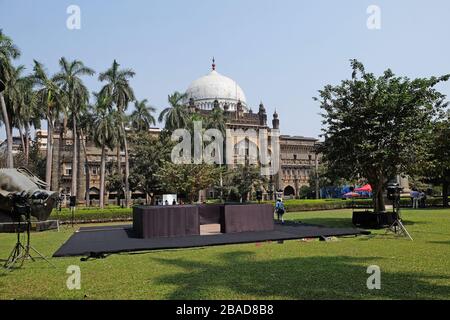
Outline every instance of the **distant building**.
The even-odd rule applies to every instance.
[[[35,141],[37,142],[38,146],[38,150],[39,150],[44,153],[47,151],[47,138],[48,134],[47,130],[45,130],[39,129],[35,131]]]
[[[14,136],[13,139],[13,144],[12,148],[13,152],[13,155],[16,155],[22,148],[22,141],[20,137]],[[4,141],[0,143],[0,154],[2,155],[6,155],[7,151],[7,140],[5,139]]]
[[[80,141],[78,147],[79,152],[77,157],[78,165],[78,181],[77,194],[79,202],[84,202],[88,191],[92,202],[98,201],[100,189],[100,177],[101,149],[97,147],[91,139],[84,137]],[[71,185],[72,177],[72,161],[73,139],[71,130],[63,132],[62,128],[56,128],[53,137],[53,151],[51,189],[67,195],[72,195]],[[117,149],[112,150],[108,150],[106,158],[107,174],[109,174],[108,167],[114,170],[117,168]],[[36,136],[41,153],[45,153],[47,148],[47,130],[40,130],[36,132]],[[106,198],[112,203],[117,202],[117,192],[110,192],[106,190]],[[125,174],[125,154],[121,150],[120,155],[121,159],[122,173]],[[158,128],[150,128],[150,135],[158,136],[161,130]],[[146,198],[142,192],[137,191],[132,196],[136,198]],[[89,183],[85,184],[88,177]],[[87,185],[90,190],[85,190]]]
[[[214,61],[210,73],[192,82],[186,91],[187,96],[185,102],[191,111],[204,114],[210,112],[216,107],[222,108],[225,112],[227,128],[244,130],[244,134],[233,138],[233,145],[245,144],[244,149],[253,143],[259,148],[260,144],[259,139],[252,139],[245,135],[246,129],[254,129],[258,132],[263,128],[269,133],[274,130],[280,130],[279,114],[275,111],[272,117],[272,127],[267,124],[267,112],[265,107],[261,102],[255,114],[247,103],[244,92],[235,81],[217,72]],[[280,149],[280,167],[278,173],[272,177],[269,186],[269,190],[265,190],[265,198],[272,197],[275,193],[280,193],[287,197],[297,197],[302,186],[310,185],[315,189],[315,181],[312,176],[314,169],[318,164],[320,158],[315,152],[315,145],[318,139],[308,137],[280,135],[279,139]],[[236,163],[238,158],[244,156],[237,146],[234,156]]]
[[[309,186],[316,190],[315,179],[313,175],[316,170],[320,160],[320,156],[315,151],[315,149],[318,139],[299,136],[294,136],[282,135],[280,138],[280,152],[281,158],[280,187],[283,191],[283,195],[286,197],[295,197],[299,195],[300,188],[303,186]]]
[[[207,115],[215,108],[223,108],[226,121],[226,127],[230,129],[240,129],[241,134],[232,135],[234,149],[232,163],[239,163],[247,158],[249,149],[253,146],[260,147],[260,132],[269,140],[270,133],[280,131],[280,121],[278,113],[274,111],[271,123],[268,123],[267,110],[261,102],[255,113],[248,104],[243,91],[235,81],[218,73],[213,62],[212,70],[206,75],[192,82],[186,90],[186,99],[184,103],[190,112]],[[297,136],[279,135],[280,155],[278,173],[270,178],[268,189],[263,191],[264,198],[274,198],[276,194],[281,194],[287,197],[297,197],[302,186],[309,185],[314,188],[315,181],[312,175],[319,159],[315,152],[315,145],[318,140],[314,138]],[[71,195],[72,155],[73,142],[70,130],[63,132],[58,128],[54,131],[53,152],[53,165],[51,189]],[[82,142],[78,147],[78,161],[79,165],[77,194],[80,201],[84,199],[88,191],[91,199],[98,199],[100,183],[100,158],[101,150],[94,145],[90,140],[86,138],[86,154]],[[41,152],[45,151],[47,147],[47,132],[43,130],[36,130],[36,136]],[[108,151],[107,162],[116,163],[117,151]],[[156,136],[160,135],[161,129],[151,128],[150,133]],[[257,132],[257,136],[248,136],[248,129],[253,129]],[[113,201],[118,196],[114,193],[108,193],[107,197]],[[124,151],[120,153],[123,170],[125,165],[124,158]],[[88,173],[89,179],[89,190],[86,190],[86,177]],[[210,190],[204,192],[202,197],[211,196]],[[133,197],[143,197],[142,193],[136,192]],[[86,160],[89,165],[85,166]],[[268,147],[271,153],[270,144]]]

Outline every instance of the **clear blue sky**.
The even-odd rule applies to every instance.
[[[138,99],[147,98],[159,110],[166,105],[167,95],[175,90],[184,91],[193,80],[209,72],[211,56],[216,56],[217,71],[236,80],[244,90],[249,104],[255,111],[261,99],[270,113],[269,120],[275,107],[280,115],[282,133],[317,137],[320,133],[321,123],[318,104],[311,99],[324,85],[337,83],[350,75],[349,59],[356,58],[365,64],[367,70],[379,73],[390,66],[396,74],[412,77],[438,75],[450,73],[450,1],[378,0],[305,1],[243,0],[164,0],[156,1],[132,0],[128,1],[40,0],[0,0],[0,28],[15,41],[23,53],[18,63],[24,64],[30,72],[33,58],[41,61],[51,73],[58,71],[58,58],[79,59],[98,72],[107,69],[115,58],[122,66],[134,69],[137,75],[131,82]],[[70,30],[66,27],[67,7],[73,3],[81,8],[81,30]],[[368,5],[377,4],[381,10],[381,30],[369,30],[366,25]],[[84,80],[92,92],[101,87],[96,77]],[[443,93],[449,94],[450,83],[439,88]],[[1,127],[0,139],[5,137]]]

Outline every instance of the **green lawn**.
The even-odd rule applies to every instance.
[[[103,259],[80,262],[80,258],[51,258],[57,268],[52,268],[43,261],[32,262],[26,261],[23,268],[10,272],[0,271],[0,299],[210,299],[418,299],[450,299],[450,210],[403,210],[405,224],[415,241],[384,234],[384,230],[375,231],[369,236],[342,238],[334,242],[306,241],[287,241],[283,244],[271,243],[235,245],[129,254],[116,254]],[[288,213],[286,218],[330,226],[351,226],[351,210],[336,210],[318,212]],[[69,238],[74,230],[64,228],[61,232],[51,231],[32,235],[34,247],[50,257],[62,243]],[[82,290],[67,290],[66,285],[66,268],[70,265],[80,265]],[[381,269],[381,290],[368,290],[366,286],[367,275],[366,270],[369,265],[378,265]],[[14,242],[14,234],[0,234],[0,259],[6,258]]]

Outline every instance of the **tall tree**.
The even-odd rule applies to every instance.
[[[39,61],[34,60],[33,74],[32,74],[31,78],[36,86],[38,98],[38,102],[42,109],[41,112],[45,117],[47,124],[47,141],[46,164],[46,175],[45,180],[47,184],[47,188],[50,189],[51,185],[53,148],[53,134],[56,121],[58,121],[59,117],[64,111],[63,106],[66,105],[65,100],[65,96],[60,94],[60,90],[56,83],[48,76],[43,65]]]
[[[176,129],[186,127],[189,117],[186,107],[183,105],[183,101],[187,95],[177,91],[172,94],[168,96],[168,100],[169,106],[163,110],[161,112],[158,118],[159,123],[165,121],[165,128],[168,132],[172,132]]]
[[[94,136],[94,116],[95,110],[92,106],[88,106],[87,110],[81,115],[78,122],[79,136],[80,143],[82,148],[82,152],[84,156],[84,161],[85,183],[86,196],[85,198],[86,202],[86,206],[90,206],[90,164],[88,156],[87,146],[88,137]]]
[[[148,105],[148,101],[149,100],[145,99],[140,101],[135,100],[135,109],[130,116],[131,126],[137,131],[141,131],[150,129],[151,125],[155,125],[155,119],[153,114],[156,110],[156,108],[152,106]]]
[[[120,117],[120,129],[122,137],[122,143],[125,154],[125,203],[128,208],[130,200],[129,175],[129,154],[126,130],[125,125],[125,111],[129,103],[135,99],[133,90],[130,85],[129,81],[136,73],[130,69],[119,69],[119,65],[116,60],[114,60],[112,66],[107,70],[99,75],[99,80],[106,83],[100,92],[100,95],[111,97],[113,103]],[[121,176],[122,171],[121,166],[120,143],[117,151],[118,173]]]
[[[438,103],[444,96],[434,88],[438,83],[449,80],[449,75],[438,77],[411,79],[404,77],[396,77],[389,68],[379,77],[365,71],[363,64],[351,59],[352,75],[351,79],[342,81],[340,85],[334,86],[328,85],[319,91],[319,98],[313,98],[319,102],[322,110],[324,143],[318,147],[332,175],[348,179],[366,178],[373,188],[374,200],[374,210],[378,212],[385,211],[385,205],[383,195],[388,182],[399,174],[410,174],[425,160],[427,152],[427,137],[429,136],[433,118],[437,115]]]
[[[6,81],[8,77],[8,72],[11,68],[11,59],[15,59],[20,56],[20,52],[11,39],[3,33],[0,28],[0,102],[2,118],[5,127],[7,142],[7,167],[12,168],[14,167],[12,148],[13,144],[12,131],[10,120],[8,115],[6,103],[4,98],[3,91],[4,87],[6,87]]]
[[[450,110],[445,116],[434,123],[432,134],[430,136],[429,147],[430,147],[428,160],[427,164],[421,167],[420,170],[425,182],[430,182],[434,184],[442,184],[443,206],[445,207],[449,207],[449,198],[448,200],[450,183]],[[445,102],[445,106],[449,105]]]
[[[24,65],[20,65],[16,67],[12,65],[6,65],[5,68],[5,85],[4,98],[6,105],[7,115],[9,122],[10,129],[13,130],[14,127],[21,129],[20,122],[20,110],[23,104],[24,96],[23,85],[26,78],[23,77],[22,74],[25,69]]]
[[[211,113],[207,116],[206,121],[206,125],[207,129],[216,129],[220,131],[223,137],[227,136],[226,135],[226,122],[224,110],[217,105],[215,105]],[[223,201],[223,175],[222,170],[220,170],[219,187],[221,200]],[[219,158],[222,160],[219,164],[220,169],[222,167],[222,163],[225,163],[225,159],[224,157],[225,153],[224,150],[224,146],[218,150],[220,153]]]
[[[224,188],[229,198],[229,200],[233,200],[231,195],[238,195],[240,202],[248,202],[248,196],[252,190],[257,190],[267,183],[267,179],[261,175],[260,168],[254,165],[245,164],[247,165],[238,165],[233,168],[229,168],[225,175],[225,184]]]
[[[59,62],[61,70],[54,76],[54,80],[66,97],[67,106],[66,109],[68,112],[72,125],[72,137],[73,141],[72,156],[72,178],[71,195],[77,197],[78,175],[78,158],[79,154],[78,145],[78,134],[77,123],[80,117],[85,110],[89,99],[89,92],[83,83],[81,77],[86,75],[90,76],[94,74],[93,70],[87,67],[80,60],[68,61],[63,57],[62,57]]]
[[[187,194],[188,200],[191,203],[195,202],[200,191],[208,187],[216,185],[219,175],[219,168],[213,165],[203,164],[175,164],[169,161],[165,161],[160,170],[156,175],[158,178],[163,189],[167,190],[168,192],[181,193]]]
[[[94,105],[93,120],[93,135],[95,144],[101,148],[100,182],[100,207],[104,208],[105,185],[106,161],[107,150],[109,149],[113,150],[118,140],[117,130],[115,118],[115,113],[118,111],[112,110],[112,100],[110,96],[96,95],[96,104]]]
[[[22,144],[22,147],[24,155],[24,165],[28,167],[30,154],[30,136],[32,126],[36,129],[40,128],[41,117],[38,108],[37,94],[33,89],[33,82],[30,77],[20,78],[18,85],[19,98],[17,102],[17,107],[15,110],[15,125],[18,129]]]
[[[171,152],[171,142],[149,136],[149,132],[142,131],[132,136],[130,143],[130,162],[131,166],[130,175],[130,184],[132,189],[145,192],[146,196],[146,201],[147,203],[151,193],[155,193],[163,191],[163,189],[157,175],[160,171],[164,161],[169,161]],[[154,202],[154,196],[151,201]]]

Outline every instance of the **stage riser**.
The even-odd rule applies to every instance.
[[[252,231],[270,231],[274,229],[273,212],[273,207],[269,204],[259,204],[237,205],[220,204],[218,205],[178,206],[138,206],[133,208],[133,228],[135,233],[139,238],[170,237],[193,235],[200,235],[200,224],[220,224],[221,233],[230,233]]]
[[[140,238],[167,237],[195,235],[200,235],[200,225],[199,221],[198,208],[195,206],[141,206],[133,208],[133,228],[136,234]]]

